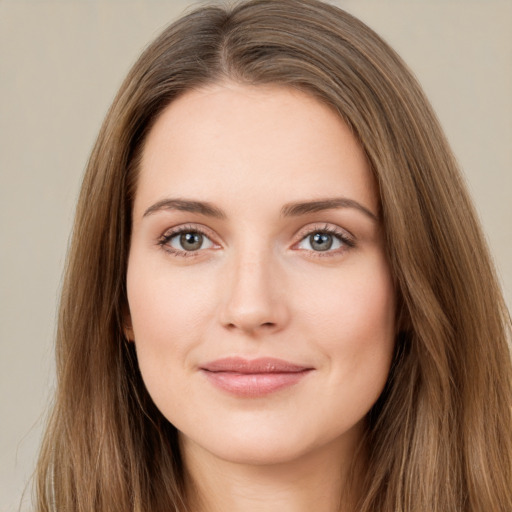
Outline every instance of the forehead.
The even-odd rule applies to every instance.
[[[330,108],[306,93],[279,86],[248,86],[227,82],[188,92],[168,106],[162,113],[148,135],[143,151],[135,203],[135,210],[149,206],[148,202],[162,199],[169,195],[176,197],[192,197],[202,200],[236,205],[237,200],[248,206],[284,203],[295,200],[314,199],[338,195],[349,196],[363,203],[371,210],[378,211],[377,197],[375,183],[363,150],[340,116]]]

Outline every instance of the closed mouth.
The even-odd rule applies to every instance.
[[[233,395],[240,397],[261,397],[298,383],[304,377],[313,371],[313,367],[300,365],[276,358],[261,358],[250,360],[238,357],[229,357],[203,364],[200,369],[214,386]]]

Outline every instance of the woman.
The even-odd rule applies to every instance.
[[[371,30],[341,10],[314,0],[253,0],[228,9],[205,7],[172,24],[142,55],[123,84],[101,130],[84,178],[62,299],[58,336],[59,391],[39,462],[39,510],[253,510],[506,512],[512,509],[511,369],[507,338],[510,322],[480,230],[448,145],[422,91],[395,53]]]

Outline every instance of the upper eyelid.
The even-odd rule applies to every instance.
[[[195,225],[185,224],[183,225],[179,225],[166,229],[157,239],[157,245],[162,247],[170,245],[170,241],[177,236],[183,233],[190,232],[197,232],[209,240],[213,244],[213,248],[218,248],[220,244],[216,239],[218,237],[210,235],[211,230],[201,225]],[[203,250],[188,251],[167,247],[166,251],[174,253],[180,253],[198,256]],[[211,247],[207,249],[212,249]]]
[[[212,230],[200,224],[181,224],[176,226],[168,228],[162,233],[161,237],[171,237],[184,232],[197,232],[208,237],[214,237],[217,235]]]
[[[215,241],[215,237],[211,236],[209,233],[211,230],[203,226],[185,224],[183,225],[178,225],[167,229],[157,238],[157,245],[167,252],[175,256],[186,257],[196,257],[200,256],[203,250],[188,251],[184,249],[179,249],[171,247],[170,243],[172,239],[183,233],[192,232],[198,233],[208,239],[214,246],[219,244]]]
[[[307,225],[302,228],[298,231],[296,236],[301,240],[305,237],[315,232],[319,232],[326,231],[330,233],[338,234],[343,235],[351,239],[356,240],[356,236],[346,229],[340,227],[334,224],[323,222],[325,223],[315,223]]]

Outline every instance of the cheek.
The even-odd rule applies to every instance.
[[[203,278],[197,273],[174,271],[164,257],[161,262],[155,264],[145,263],[150,259],[136,253],[130,256],[127,277],[127,288],[129,308],[136,341],[167,344],[171,340],[175,339],[174,334],[185,334],[189,337],[200,329],[203,316],[199,312],[206,312],[211,301],[212,290],[208,289],[208,285],[211,281]]]
[[[310,292],[308,304],[304,309],[304,327],[316,341],[319,348],[324,354],[332,369],[331,377],[344,387],[349,381],[355,389],[367,390],[376,400],[385,383],[393,355],[395,336],[395,295],[391,277],[387,264],[380,255],[368,260],[367,265],[359,265],[355,268],[347,267],[342,269],[336,279],[326,279],[324,283],[316,282],[315,293]]]
[[[368,329],[382,330],[388,332],[394,330],[395,307],[395,294],[391,276],[388,266],[383,256],[378,253],[360,261],[340,267],[339,271],[311,274],[311,280],[305,280],[303,273],[299,281],[304,285],[296,292],[301,298],[304,316],[311,322],[316,322],[321,332],[325,330],[343,330],[355,328],[363,333]]]
[[[210,309],[207,305],[212,294],[199,280],[183,279],[186,273],[170,272],[168,264],[148,264],[135,253],[130,256],[127,277],[127,292],[131,321],[139,366],[145,383],[151,395],[157,402],[159,396],[172,393],[179,376],[185,376],[192,366],[189,356],[194,347],[199,345],[207,323],[205,319]],[[166,399],[173,400],[177,398],[172,395]]]

